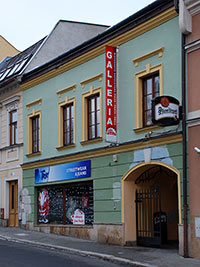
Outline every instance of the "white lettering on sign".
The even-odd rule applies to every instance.
[[[116,81],[116,47],[106,46],[106,54],[105,52],[106,58],[106,102],[105,100],[106,106],[106,141],[111,142],[116,142],[117,124],[117,102]]]

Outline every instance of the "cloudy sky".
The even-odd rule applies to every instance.
[[[154,1],[155,0],[6,0],[1,3],[0,18],[0,34],[19,50],[22,51],[36,42],[45,36],[48,35],[55,25],[60,19],[108,25],[112,26],[136,12]]]

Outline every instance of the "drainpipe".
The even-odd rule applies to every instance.
[[[186,73],[185,69],[186,65],[185,54],[185,46],[186,38],[185,34],[182,33],[182,126],[183,146],[183,194],[183,209],[184,219],[183,223],[184,233],[184,257],[188,259],[188,218],[187,213],[188,209],[187,196],[187,144],[186,137],[187,133],[186,124],[186,85],[185,81],[186,79],[185,77]]]
[[[187,33],[190,32],[191,28],[191,22],[187,15],[187,20],[185,20],[185,16],[184,2],[181,0],[174,0],[174,6],[176,11],[179,15],[179,24],[181,32],[182,32],[181,37],[181,59],[182,67],[181,71],[182,89],[182,134],[183,142],[182,149],[183,159],[182,158],[183,171],[183,221],[184,241],[183,239],[184,245],[184,257],[186,258],[190,257],[188,255],[188,213],[187,192],[187,139],[186,118],[186,66],[185,53],[186,35],[183,33]]]

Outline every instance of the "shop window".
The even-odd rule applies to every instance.
[[[93,142],[98,142],[102,140],[102,89],[100,88],[95,89],[91,87],[89,92],[83,94],[82,97],[82,140],[81,144],[84,145]]]
[[[155,96],[163,95],[163,68],[162,64],[155,66],[151,67],[151,65],[147,64],[145,70],[135,74],[135,131],[139,133],[142,129],[147,130],[145,129],[149,130],[149,127],[157,127],[152,125],[152,119],[151,102],[152,98],[157,97]]]
[[[9,144],[11,145],[15,145],[17,142],[17,132],[18,134],[17,127],[17,110],[13,110],[9,112]]]
[[[58,145],[57,150],[69,148],[73,146],[75,146],[75,98],[68,99],[70,98],[66,97],[64,101],[60,102],[58,105]]]
[[[39,188],[38,193],[38,223],[42,223],[72,225],[91,225],[93,222],[93,182],[82,182],[80,183],[71,183],[63,185],[55,186],[50,186]]]

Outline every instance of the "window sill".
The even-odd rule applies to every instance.
[[[26,158],[27,156],[28,158],[41,155],[41,152],[38,152],[34,153],[26,154]]]
[[[102,137],[101,137],[99,138],[98,138],[90,140],[80,142],[80,144],[84,146],[85,145],[94,144],[92,143],[102,142]]]
[[[60,151],[73,148],[76,147],[76,144],[72,144],[68,145],[55,148],[59,151]]]
[[[136,134],[138,134],[142,133],[147,132],[158,129],[162,129],[164,127],[152,125],[150,126],[148,126],[146,127],[133,129]]]

